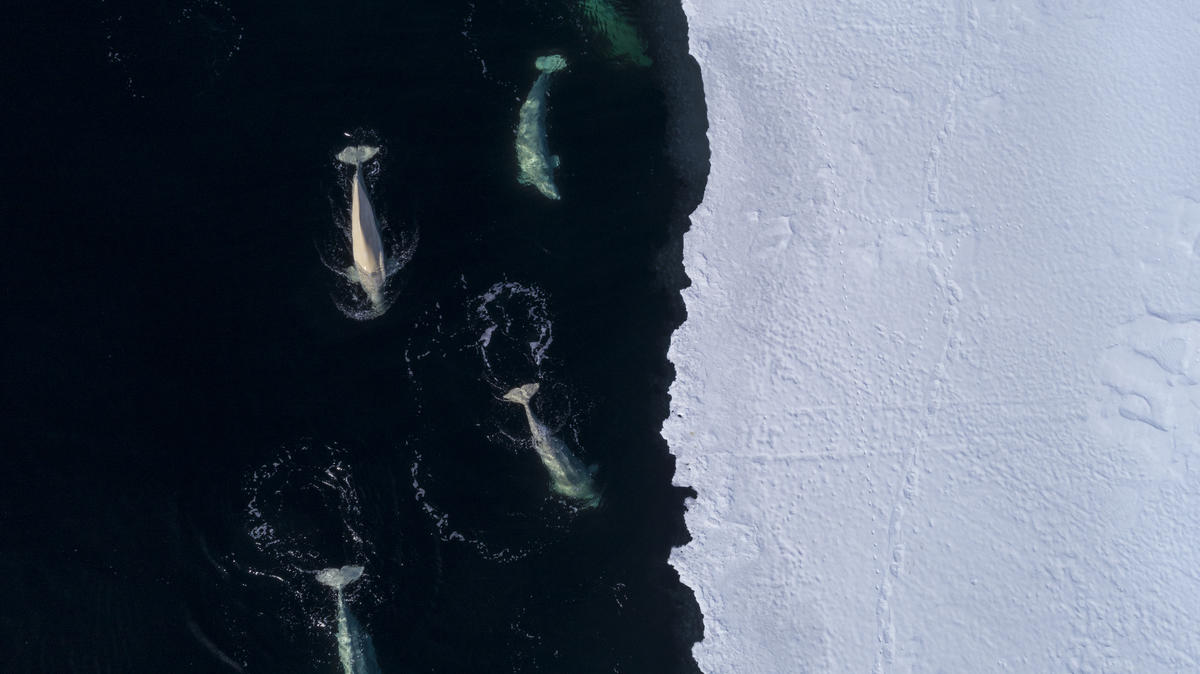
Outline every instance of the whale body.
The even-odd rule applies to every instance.
[[[550,154],[546,137],[545,118],[546,96],[550,75],[566,67],[567,63],[564,57],[557,55],[539,56],[535,61],[535,66],[540,72],[520,110],[515,146],[519,173],[518,182],[524,185],[532,185],[548,198],[558,200],[560,196],[554,182],[553,170],[560,164],[559,157]]]
[[[511,390],[503,396],[504,400],[522,405],[529,426],[534,447],[549,475],[552,490],[557,493],[578,503],[581,507],[590,508],[597,506],[600,501],[600,496],[596,489],[591,473],[560,439],[556,437],[533,415],[529,402],[539,388],[539,384],[531,383]]]
[[[610,0],[582,0],[581,7],[585,18],[594,31],[605,38],[608,43],[608,54],[616,59],[642,67],[649,67],[653,61],[645,54],[645,46],[635,27]]]
[[[376,312],[381,313],[386,309],[382,292],[386,278],[386,270],[383,247],[375,216],[362,175],[362,164],[373,158],[379,151],[379,147],[363,146],[349,146],[337,155],[338,161],[356,166],[351,189],[351,237],[353,264],[347,270],[347,276],[362,287]]]
[[[374,674],[379,671],[370,637],[363,633],[357,621],[347,607],[343,593],[344,588],[360,578],[364,570],[362,566],[345,566],[338,568],[329,568],[316,572],[317,581],[333,589],[336,593],[337,613],[337,641],[339,660],[342,666],[344,674]]]

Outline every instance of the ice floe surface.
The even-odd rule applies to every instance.
[[[895,3],[685,0],[691,50],[703,73],[713,159],[707,190],[685,241],[687,322],[675,333],[669,354],[678,371],[664,433],[678,459],[676,483],[697,488],[686,519],[694,540],[671,558],[705,613],[705,637],[694,650],[703,671],[1179,671],[1200,668],[1200,190],[1200,6],[1183,0],[1146,5],[1095,0]]]

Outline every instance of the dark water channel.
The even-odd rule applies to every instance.
[[[671,332],[683,319],[681,240],[707,174],[704,103],[681,9],[670,2],[629,2],[619,7],[642,51],[630,53],[624,35],[597,31],[594,2],[352,2],[294,4],[169,0],[144,3],[101,1],[79,5],[30,4],[9,12],[7,180],[2,207],[6,236],[0,567],[6,577],[0,670],[7,672],[337,672],[334,595],[311,572],[322,567],[361,564],[366,574],[345,595],[384,672],[693,672],[690,648],[701,635],[698,607],[667,562],[670,548],[688,541],[682,510],[690,490],[671,486],[675,463],[659,433],[673,371],[665,356]],[[367,179],[388,242],[411,245],[411,258],[392,279],[392,305],[384,315],[364,322],[346,315],[355,291],[333,269],[344,263],[347,168],[333,158],[348,142],[380,145]],[[562,54],[570,65],[553,79],[547,116],[561,202],[517,184],[513,142],[519,106],[537,74],[534,58]],[[594,471],[602,502],[591,510],[551,494],[520,407],[499,399],[509,387],[540,382],[533,410]]]

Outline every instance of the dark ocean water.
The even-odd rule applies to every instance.
[[[647,68],[613,56],[574,2],[260,3],[172,0],[142,3],[100,1],[75,5],[33,4],[7,12],[4,200],[3,476],[0,483],[0,571],[5,576],[0,672],[336,672],[333,596],[310,570],[360,563],[367,573],[346,595],[386,672],[673,672],[694,670],[689,648],[701,635],[697,604],[666,562],[670,547],[687,541],[682,515],[688,490],[672,487],[673,460],[658,433],[667,407],[669,333],[683,320],[681,238],[707,172],[703,102],[679,7],[667,1],[622,4],[653,62]],[[385,316],[360,322],[340,311],[352,292],[329,267],[343,264],[347,173],[332,157],[351,140],[384,147],[368,181],[389,242],[416,242]],[[556,203],[517,183],[513,144],[518,106],[536,75],[533,58],[553,51],[571,63],[551,84],[549,144],[562,158]],[[551,495],[519,407],[497,399],[509,387],[540,381],[535,410],[596,472],[604,497],[600,508],[582,511]]]

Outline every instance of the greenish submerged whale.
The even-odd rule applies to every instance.
[[[539,389],[539,384],[531,383],[511,390],[503,396],[504,400],[522,405],[529,426],[534,447],[549,474],[552,490],[586,508],[596,507],[600,501],[600,495],[596,488],[592,474],[561,440],[553,435],[533,414],[529,402]]]
[[[645,46],[634,25],[614,3],[608,0],[582,0],[580,7],[586,20],[594,32],[601,36],[608,44],[607,53],[613,58],[642,67],[649,67],[653,61],[647,56]]]
[[[386,271],[384,251],[373,208],[362,175],[362,165],[374,157],[379,151],[379,147],[363,146],[349,146],[337,155],[337,160],[355,167],[351,193],[351,237],[353,264],[345,270],[348,278],[362,287],[376,314],[382,314],[386,309],[383,293]]]
[[[520,110],[515,145],[519,173],[518,180],[520,184],[533,186],[549,199],[558,200],[560,196],[554,182],[554,169],[560,165],[559,157],[550,154],[546,134],[545,118],[546,96],[550,75],[566,67],[567,63],[564,57],[557,55],[539,56],[535,61],[535,66],[540,72]]]
[[[373,647],[369,636],[362,632],[361,627],[346,605],[343,593],[344,588],[361,577],[365,568],[361,566],[344,566],[339,568],[329,568],[318,571],[316,575],[318,582],[333,589],[336,593],[337,613],[337,642],[339,659],[345,674],[377,674],[379,671]]]

